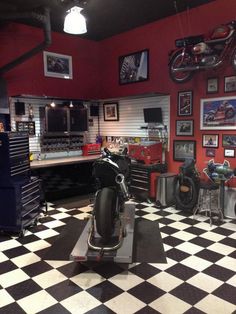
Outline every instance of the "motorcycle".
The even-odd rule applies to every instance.
[[[105,251],[114,250],[120,247],[125,234],[123,214],[125,202],[129,199],[128,184],[130,177],[130,165],[131,161],[127,154],[127,148],[120,154],[111,152],[105,147],[101,158],[94,162],[93,167],[93,175],[95,178],[97,185],[97,190],[95,196],[94,207],[92,215],[92,221],[88,239],[88,246],[92,249]],[[98,233],[99,237],[96,236]]]
[[[174,196],[177,209],[184,210],[193,210],[197,203],[198,199],[199,190],[200,184],[200,175],[196,168],[195,164],[195,160],[191,158],[186,158],[183,164],[179,168],[179,174],[175,178],[174,183]]]
[[[220,66],[226,60],[230,59],[233,69],[236,70],[236,50],[235,46],[236,30],[236,21],[233,21],[219,26],[214,29],[209,38],[203,35],[191,36],[175,40],[176,49],[169,54],[169,74],[172,80],[176,83],[183,83],[189,81],[193,76],[196,71],[206,69],[214,69]]]
[[[224,102],[215,109],[209,110],[205,116],[205,121],[208,122],[214,121],[225,120],[233,118],[235,115],[236,114],[234,106],[229,103],[227,102],[229,101],[222,101]]]

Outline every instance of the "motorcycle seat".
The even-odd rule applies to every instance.
[[[175,43],[176,47],[180,48],[186,46],[190,45],[194,45],[203,41],[204,41],[204,39],[203,35],[198,35],[194,36],[191,36],[178,39],[175,40]]]

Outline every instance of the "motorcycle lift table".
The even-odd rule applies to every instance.
[[[126,204],[123,215],[124,223],[124,227],[126,235],[123,239],[122,245],[116,250],[108,251],[103,251],[101,255],[100,251],[89,248],[88,243],[88,239],[89,233],[91,226],[92,221],[93,220],[89,219],[76,244],[70,255],[70,260],[77,262],[96,261],[106,261],[120,263],[132,263],[133,240],[134,234],[135,210],[135,205],[131,204]],[[95,238],[99,239],[99,235],[95,233]]]

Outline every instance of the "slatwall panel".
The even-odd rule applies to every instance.
[[[149,97],[137,98],[114,100],[110,100],[107,102],[118,102],[119,106],[119,121],[103,121],[103,106],[104,100],[100,105],[99,113],[100,121],[100,134],[104,136],[113,136],[136,137],[148,137],[148,131],[145,129],[141,129],[141,126],[147,126],[148,124],[144,122],[144,118],[143,111],[144,108],[149,108],[162,107],[163,124],[167,126],[168,133],[170,126],[170,100],[169,96],[151,96]]]
[[[94,116],[90,117],[90,102],[85,102],[84,105],[86,105],[88,109],[89,127],[86,138],[88,143],[94,143],[98,134],[105,136],[112,136],[137,137],[146,138],[148,137],[148,133],[147,129],[141,129],[141,126],[148,126],[144,121],[143,108],[149,108],[160,107],[162,108],[163,124],[166,125],[169,133],[170,123],[169,119],[170,113],[170,101],[169,96],[151,96],[149,97],[143,97],[126,99],[104,100],[99,104],[99,117]],[[11,125],[13,131],[16,127],[15,121],[28,121],[28,107],[30,103],[33,107],[34,118],[36,135],[34,136],[30,136],[30,152],[40,152],[40,135],[42,130],[40,130],[39,109],[40,107],[44,107],[50,103],[51,103],[52,99],[36,98],[10,97],[10,103]],[[118,102],[119,106],[119,121],[104,121],[103,116],[103,102]],[[21,116],[15,116],[15,108],[14,104],[17,100],[25,103],[25,115]],[[54,100],[55,104],[60,104],[63,100]]]

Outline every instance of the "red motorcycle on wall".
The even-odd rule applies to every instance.
[[[230,60],[233,68],[236,71],[236,21],[233,21],[216,27],[208,38],[203,35],[191,36],[175,40],[176,49],[170,52],[169,57],[169,74],[172,80],[177,83],[183,83],[189,81],[193,76],[196,71],[206,69],[213,69],[218,67],[227,60]]]

